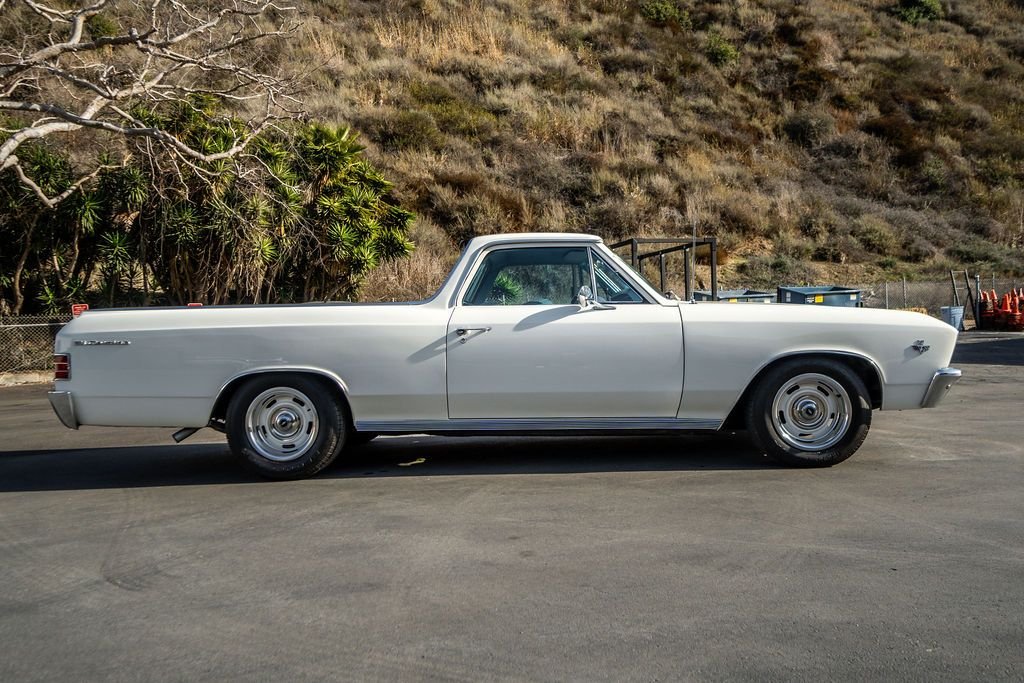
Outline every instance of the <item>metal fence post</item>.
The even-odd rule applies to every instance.
[[[975,329],[980,329],[981,297],[981,275],[976,273],[975,278],[976,296],[974,297],[975,315]]]
[[[885,309],[889,309],[890,305],[889,300],[889,295],[888,282],[886,281],[883,283],[884,287],[884,301]]]
[[[903,307],[904,309],[908,308],[908,304],[907,281],[905,275],[902,279],[903,291]]]

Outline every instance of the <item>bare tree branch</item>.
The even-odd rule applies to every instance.
[[[23,185],[32,190],[42,204],[49,208],[53,208],[76,192],[82,185],[91,180],[104,170],[114,167],[109,165],[99,166],[89,173],[80,177],[69,187],[58,195],[49,197],[41,187],[26,175],[16,156],[10,156],[5,161],[0,170],[11,168],[16,173]]]
[[[279,120],[296,116],[301,107],[294,95],[293,79],[264,71],[256,66],[254,44],[293,34],[299,25],[278,19],[296,10],[269,0],[228,0],[217,10],[198,10],[179,0],[95,0],[83,7],[66,10],[42,0],[0,0],[0,10],[9,3],[23,6],[27,23],[45,21],[48,29],[27,32],[22,45],[0,43],[0,112],[11,112],[16,125],[9,136],[0,139],[0,173],[9,169],[49,207],[70,195],[47,198],[18,163],[17,150],[21,145],[55,135],[86,131],[101,132],[123,140],[146,139],[169,150],[178,161],[191,167],[239,155],[256,135]],[[193,147],[146,116],[145,122],[135,112],[188,103],[196,96],[212,96],[242,103],[264,102],[261,113],[249,119],[228,149],[211,153]],[[91,20],[108,11],[119,17],[128,17],[114,35],[94,35]],[[96,175],[84,170],[74,189]]]

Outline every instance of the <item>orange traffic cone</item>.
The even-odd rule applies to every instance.
[[[1024,316],[1022,316],[1021,307],[1021,300],[1015,291],[1011,304],[1011,312],[1008,316],[1007,323],[1007,328],[1012,331],[1020,331],[1024,330]]]
[[[996,317],[997,329],[1001,330],[1005,330],[1010,323],[1011,309],[1011,301],[1009,293],[1003,295],[996,312]]]

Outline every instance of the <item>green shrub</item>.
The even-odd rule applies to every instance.
[[[120,28],[117,22],[101,13],[93,15],[86,20],[85,25],[87,31],[90,38],[94,40],[107,37],[115,36],[120,32]]]
[[[716,66],[720,67],[725,66],[737,60],[739,56],[739,50],[717,32],[713,31],[708,34],[705,46],[705,54],[710,62]]]
[[[827,141],[835,132],[835,121],[831,115],[824,111],[804,110],[795,113],[786,119],[783,125],[783,130],[787,137],[795,143],[805,147],[815,147]]]
[[[927,240],[919,236],[914,236],[904,245],[903,252],[904,250],[903,258],[909,261],[917,263],[923,262],[935,256],[937,250]]]
[[[692,27],[692,22],[686,10],[673,0],[651,0],[641,5],[640,11],[643,16],[653,23],[661,26],[668,25],[674,25],[687,30]]]
[[[488,135],[494,130],[497,119],[494,114],[478,106],[459,100],[427,105],[424,109],[433,116],[439,128],[443,131],[468,137],[476,137]]]
[[[815,248],[813,241],[803,236],[781,232],[776,240],[776,246],[777,254],[798,261],[804,261],[811,258]]]
[[[939,0],[900,0],[898,4],[892,10],[895,15],[902,21],[915,25],[925,21],[936,20],[943,17],[943,11],[942,6]]]
[[[497,119],[495,115],[481,107],[458,97],[442,85],[435,83],[416,81],[409,85],[409,94],[423,106],[423,110],[432,116],[438,128],[445,132],[470,137],[475,137],[490,134],[494,129]]]
[[[384,119],[377,128],[376,137],[382,146],[391,150],[416,149],[436,149],[443,145],[443,137],[433,117],[424,111],[408,110],[399,112]]]
[[[924,159],[920,167],[920,175],[928,190],[938,190],[946,187],[949,176],[949,170],[942,158],[931,154],[927,154]]]
[[[421,81],[412,81],[408,87],[408,92],[418,104],[436,104],[454,101],[457,99],[449,89],[440,83]]]
[[[874,253],[885,256],[893,255],[900,245],[890,225],[883,219],[877,216],[865,215],[857,220],[853,229],[853,234],[866,249]]]
[[[948,249],[948,255],[958,263],[967,264],[994,264],[1000,260],[998,248],[988,240],[976,239],[966,239],[960,243]]]
[[[838,245],[830,241],[823,244],[818,245],[815,249],[812,256],[813,260],[818,261],[834,263],[842,263],[846,261],[846,256]]]

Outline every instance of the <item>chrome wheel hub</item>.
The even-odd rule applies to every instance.
[[[311,448],[318,435],[319,417],[311,400],[299,390],[289,387],[276,387],[263,392],[251,402],[246,414],[246,427],[250,444],[262,457],[279,462],[287,462],[301,457]]]
[[[804,451],[823,451],[837,444],[848,431],[852,416],[852,404],[848,393],[834,378],[818,373],[805,373],[797,376],[786,382],[777,392],[772,404],[771,422],[776,433],[787,444]]]

